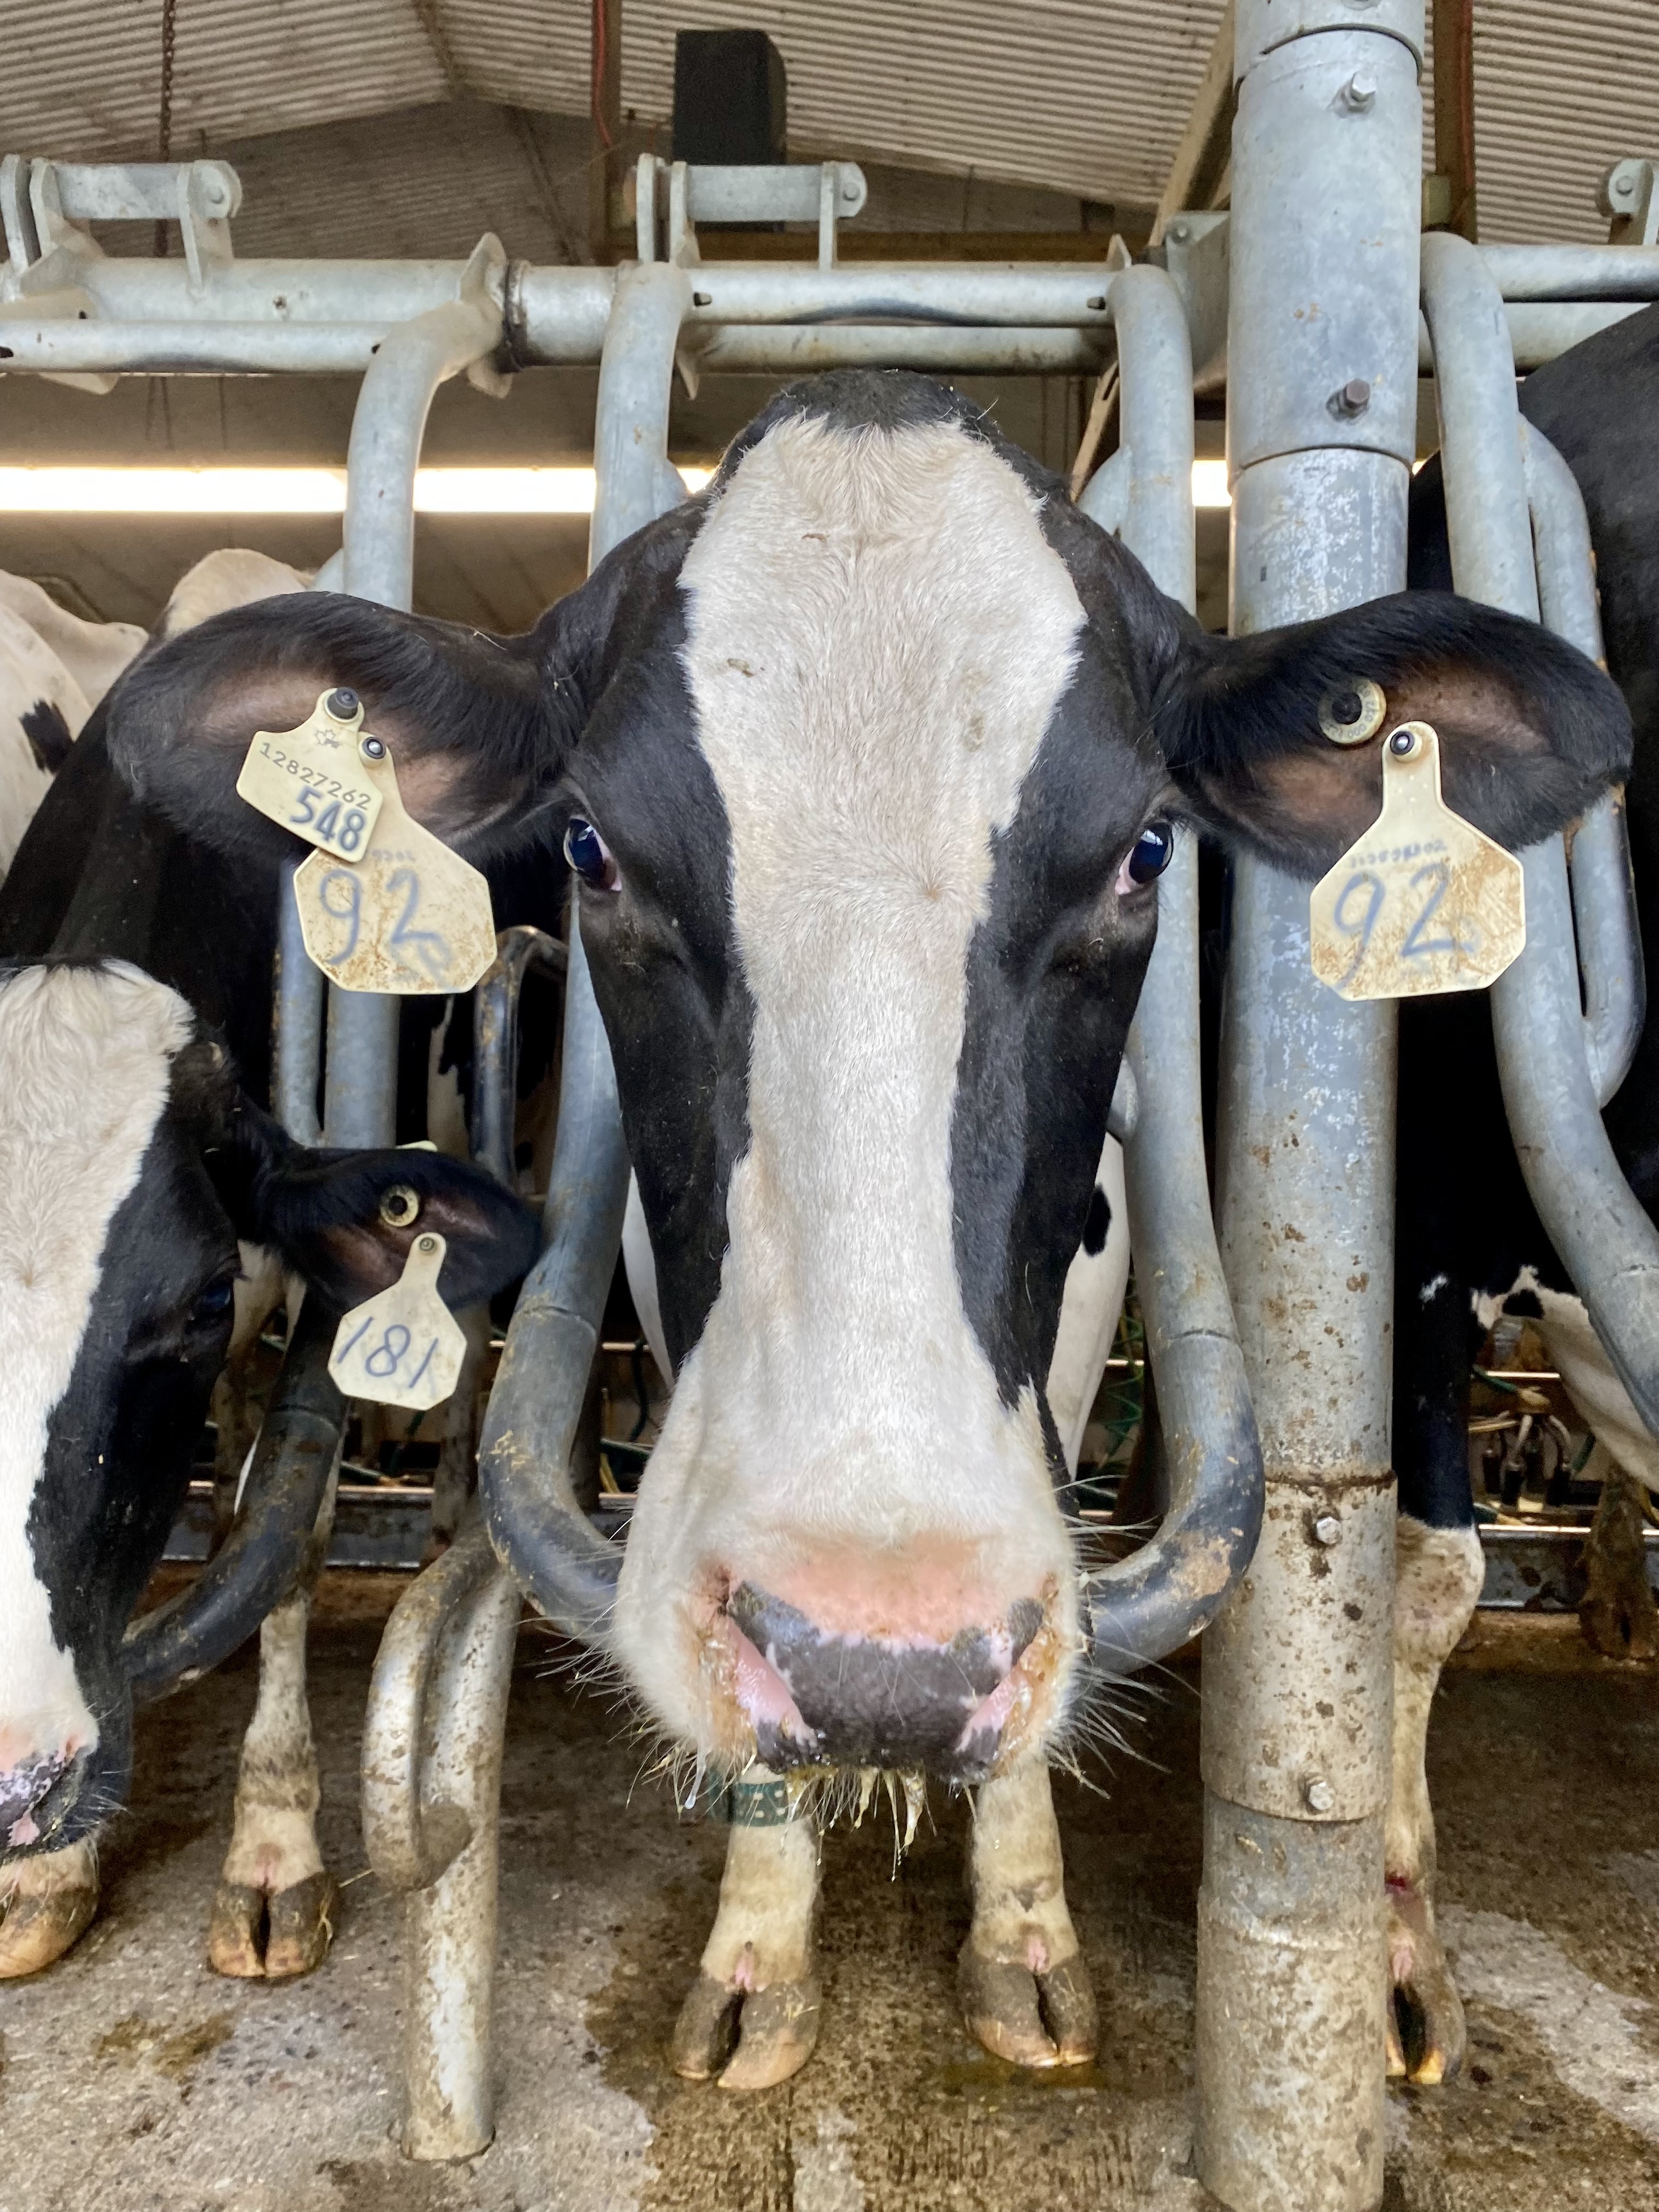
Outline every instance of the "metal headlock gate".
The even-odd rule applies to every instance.
[[[1600,647],[1587,531],[1575,484],[1544,440],[1519,425],[1513,376],[1659,294],[1659,248],[1469,247],[1418,233],[1423,0],[1238,0],[1232,212],[1172,223],[1167,270],[1150,266],[835,265],[836,222],[863,203],[851,165],[740,172],[640,165],[638,262],[617,270],[530,267],[486,238],[468,262],[235,261],[228,236],[240,185],[222,163],[101,170],[10,158],[0,168],[9,266],[0,283],[0,368],[103,384],[118,374],[362,372],[349,457],[344,550],[317,580],[403,607],[411,595],[413,474],[434,391],[458,372],[497,391],[517,368],[599,362],[592,562],[684,494],[665,453],[672,377],[870,363],[952,373],[1089,372],[1115,345],[1121,374],[1122,446],[1083,496],[1172,596],[1193,606],[1193,375],[1227,374],[1236,629],[1306,619],[1402,586],[1419,356],[1437,374],[1452,555],[1460,587]],[[1382,2196],[1384,2020],[1382,1821],[1389,1787],[1393,1537],[1388,1391],[1393,1269],[1394,1008],[1341,1002],[1311,974],[1306,886],[1249,857],[1237,862],[1222,1083],[1218,1239],[1207,1197],[1199,1103],[1195,858],[1185,840],[1161,887],[1158,939],[1118,1091],[1138,1275],[1173,1468],[1170,1507],[1155,1542],[1089,1583],[1095,1644],[1127,1669],[1170,1650],[1211,1620],[1202,1722],[1206,1835],[1199,1929],[1197,2170],[1232,2212],[1367,2212]],[[476,2154],[494,2133],[490,2020],[504,1717],[523,1592],[577,1638],[604,1633],[620,1557],[578,1508],[568,1462],[619,1243],[629,1172],[608,1045],[572,921],[556,1145],[539,1259],[514,1312],[480,1452],[483,1510],[398,1603],[376,1659],[364,1747],[364,1831],[376,1871],[405,1898],[405,2149],[425,2160]],[[1638,1407],[1659,1431],[1659,1238],[1618,1174],[1598,1115],[1629,1061],[1644,1005],[1621,815],[1608,801],[1577,836],[1570,884],[1560,839],[1526,854],[1528,950],[1492,992],[1504,1090],[1536,1202]],[[134,1679],[153,1695],[222,1656],[291,1574],[337,1457],[343,1410],[302,1328],[283,1372],[232,1539],[186,1599],[131,1632]],[[393,1136],[396,1000],[328,991],[283,902],[274,1103],[293,1134],[312,1141],[324,1028],[328,1140],[384,1145]],[[476,1141],[502,1172],[520,944],[489,978]],[[695,221],[816,216],[818,264],[702,263]],[[106,259],[83,226],[98,216],[160,215],[182,222],[183,261]],[[1312,1576],[1305,1528],[1336,1530]],[[1236,1326],[1223,1274],[1251,1288]]]

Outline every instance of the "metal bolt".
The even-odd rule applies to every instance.
[[[1334,1792],[1330,1784],[1321,1777],[1310,1778],[1303,1786],[1304,1801],[1309,1810],[1320,1814],[1328,1814],[1335,1804]]]
[[[1359,113],[1369,112],[1376,101],[1377,88],[1375,78],[1367,71],[1357,71],[1342,88],[1339,96],[1342,104],[1349,112]]]
[[[1313,1534],[1317,1542],[1323,1547],[1334,1547],[1340,1542],[1342,1533],[1342,1523],[1335,1514],[1324,1514],[1316,1518],[1313,1524]]]
[[[1366,411],[1370,401],[1371,387],[1368,380],[1357,377],[1349,380],[1333,398],[1331,403],[1332,412],[1352,420]]]
[[[1184,222],[1178,222],[1170,226],[1169,234],[1171,239],[1176,242],[1185,243],[1190,236],[1190,226]]]

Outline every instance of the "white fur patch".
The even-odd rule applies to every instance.
[[[252,549],[230,548],[214,551],[196,562],[176,584],[155,630],[158,639],[169,640],[221,611],[267,598],[304,591],[309,586],[309,577],[283,562]]]
[[[132,1188],[167,1097],[171,1059],[193,1034],[193,1016],[180,997],[124,963],[101,969],[29,967],[0,985],[0,1362],[6,1381],[6,1419],[0,1425],[0,1770],[36,1753],[56,1753],[94,1744],[98,1733],[76,1678],[72,1655],[58,1645],[52,1631],[48,1593],[37,1577],[27,1528],[43,1467],[49,1419],[70,1382],[95,1292],[109,1222]]]
[[[1659,1494],[1659,1443],[1650,1435],[1626,1389],[1613,1369],[1582,1300],[1572,1295],[1540,1289],[1536,1292],[1543,1312],[1540,1329],[1547,1353],[1584,1423],[1620,1467],[1640,1481],[1651,1493]]]
[[[1065,565],[1042,537],[1034,495],[988,448],[954,425],[852,434],[800,419],[780,424],[744,458],[681,571],[689,635],[682,656],[703,750],[731,823],[734,932],[755,1009],[748,1102],[751,1144],[732,1173],[722,1285],[701,1340],[685,1363],[633,1518],[617,1615],[617,1645],[628,1671],[676,1735],[711,1748],[689,1622],[711,1571],[770,1588],[810,1558],[949,1543],[969,1553],[987,1604],[1059,1587],[1060,1613],[1073,1603],[1070,1551],[1052,1496],[1034,1392],[1009,1410],[966,1315],[956,1269],[950,1135],[964,1028],[969,939],[987,911],[994,836],[1010,823],[1054,707],[1070,680],[1084,615]]]
[[[1095,1182],[1110,1209],[1108,1235],[1100,1252],[1091,1254],[1080,1244],[1068,1268],[1045,1394],[1071,1475],[1076,1475],[1085,1432],[1109,1358],[1127,1287],[1130,1261],[1127,1195],[1122,1149],[1116,1139],[1106,1136]]]

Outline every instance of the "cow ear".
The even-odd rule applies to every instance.
[[[1404,720],[1426,720],[1440,735],[1443,794],[1449,806],[1500,843],[1517,850],[1565,826],[1627,771],[1631,752],[1630,716],[1617,686],[1579,651],[1536,624],[1449,594],[1424,592],[1378,599],[1316,622],[1230,640],[1187,633],[1157,696],[1156,729],[1166,762],[1196,814],[1226,839],[1248,844],[1290,872],[1317,878],[1376,820],[1382,799],[1382,738]]]
[[[415,1237],[434,1231],[446,1238],[447,1249],[438,1288],[446,1303],[456,1310],[490,1297],[526,1273],[535,1255],[538,1226],[532,1213],[483,1170],[423,1149],[333,1152],[295,1145],[272,1120],[244,1098],[237,1112],[234,1139],[216,1161],[216,1178],[239,1237],[273,1249],[331,1309],[343,1311],[385,1289],[399,1279]]]
[[[403,804],[424,826],[474,861],[483,861],[534,841],[538,807],[558,778],[622,652],[638,639],[641,621],[673,584],[702,503],[689,502],[619,545],[581,588],[558,603],[524,636],[506,639],[335,593],[301,592],[252,603],[215,617],[140,657],[107,697],[109,759],[133,791],[185,834],[222,854],[276,861],[302,857],[306,847],[236,796],[235,782],[256,732],[295,729],[312,716],[320,692],[346,686],[364,702],[364,726],[390,745]]]

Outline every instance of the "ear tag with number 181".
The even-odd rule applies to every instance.
[[[1485,988],[1507,969],[1525,945],[1524,874],[1520,860],[1449,808],[1441,796],[1438,734],[1425,721],[1399,725],[1383,743],[1383,806],[1376,822],[1311,891],[1310,910],[1312,967],[1319,979],[1349,1000],[1369,1000]]]
[[[450,1396],[456,1387],[467,1347],[466,1336],[441,1299],[436,1286],[447,1247],[444,1237],[425,1231],[412,1241],[399,1281],[345,1314],[340,1322],[329,1363],[329,1373],[344,1395],[417,1410],[427,1410]]]

